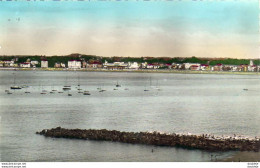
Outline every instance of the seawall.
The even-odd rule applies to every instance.
[[[161,146],[180,147],[198,149],[214,151],[225,151],[232,150],[249,151],[253,151],[257,152],[260,148],[260,139],[239,139],[231,138],[219,139],[215,139],[214,136],[209,137],[205,135],[187,135],[171,134],[167,134],[155,132],[149,133],[151,132],[122,132],[114,130],[109,130],[103,129],[99,130],[91,129],[68,129],[57,127],[58,128],[45,129],[40,132],[36,132],[36,134],[47,136],[45,137],[62,138],[79,139],[90,140],[111,141],[118,142],[136,144],[141,144]]]

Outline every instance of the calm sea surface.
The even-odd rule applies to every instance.
[[[106,129],[124,131],[155,131],[200,134],[231,135],[235,134],[251,137],[260,136],[260,76],[252,75],[175,74],[96,72],[76,72],[26,71],[0,71],[0,143],[1,161],[72,161],[81,161],[85,162],[94,161],[210,161],[213,154],[213,160],[229,157],[235,152],[210,152],[168,147],[160,147],[96,141],[61,139],[46,138],[35,134],[35,132],[55,127],[90,129]],[[29,87],[14,91],[10,94],[4,92],[14,85],[28,85]],[[71,85],[72,90],[68,93],[73,95],[69,97],[67,92],[59,93],[64,85]],[[78,84],[83,90],[87,90],[92,94],[89,96],[78,93]],[[43,90],[48,90],[47,95],[40,94]],[[122,86],[115,90],[117,82]],[[97,87],[106,90],[100,93]],[[52,90],[57,90],[54,94],[48,93]],[[26,94],[25,90],[31,92]]]

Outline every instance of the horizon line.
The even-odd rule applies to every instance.
[[[5,57],[10,57],[14,56],[27,57],[25,56],[31,57],[35,56],[48,57],[52,57],[56,56],[60,57],[76,55],[90,56],[99,57],[104,57],[111,58],[116,57],[125,58],[123,57],[130,58],[149,58],[147,57],[152,58],[190,58],[194,57],[200,59],[247,59],[245,60],[249,59],[254,60],[260,59],[260,58],[240,58],[224,57],[202,57],[192,56],[182,57],[178,56],[174,57],[164,56],[138,56],[140,57],[132,56],[103,56],[88,54],[74,53],[70,53],[72,54],[60,55],[0,55],[2,58],[2,56]]]

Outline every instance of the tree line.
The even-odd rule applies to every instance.
[[[68,61],[71,60],[80,60],[88,62],[89,60],[93,60],[98,61],[103,64],[106,61],[110,63],[115,62],[136,62],[141,63],[146,62],[150,64],[155,63],[159,63],[170,64],[175,63],[179,64],[186,63],[194,63],[214,65],[219,64],[233,65],[248,64],[250,63],[250,59],[244,59],[226,58],[220,59],[208,58],[199,58],[194,56],[192,57],[185,57],[187,58],[179,57],[170,58],[168,57],[115,57],[106,57],[91,55],[70,54],[72,55],[62,56],[36,56],[38,55],[32,56],[0,56],[0,60],[11,60],[15,58],[19,58],[18,59],[15,63],[20,63],[25,62],[29,60],[32,61],[36,61],[40,62],[43,58],[44,59],[48,60],[49,67],[53,67],[56,63],[63,63],[67,66]],[[260,65],[260,60],[258,59],[253,60],[253,61],[255,65]]]

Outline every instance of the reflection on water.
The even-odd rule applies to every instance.
[[[0,71],[0,93],[1,135],[0,148],[2,161],[211,161],[211,153],[218,159],[230,156],[232,153],[212,153],[204,151],[175,148],[105,142],[59,139],[45,138],[34,133],[45,128],[51,128],[59,126],[66,128],[78,128],[87,129],[91,128],[100,129],[104,128],[122,131],[154,131],[201,134],[232,135],[242,135],[250,137],[260,136],[260,121],[258,101],[260,97],[260,81],[258,76],[236,75],[226,75],[178,74],[123,73],[95,72],[81,72],[19,71]],[[26,85],[30,87],[12,91],[13,94],[7,94],[4,90],[10,90],[10,86],[14,84],[14,77],[16,85]],[[60,92],[64,85],[70,85],[72,90]],[[84,95],[78,92],[79,87],[83,91],[89,91],[90,95]],[[48,94],[39,94],[45,89]],[[122,87],[116,87],[117,81]],[[107,91],[102,92],[97,87]],[[58,90],[53,93],[48,93],[53,90]],[[68,96],[69,92],[73,96]]]

